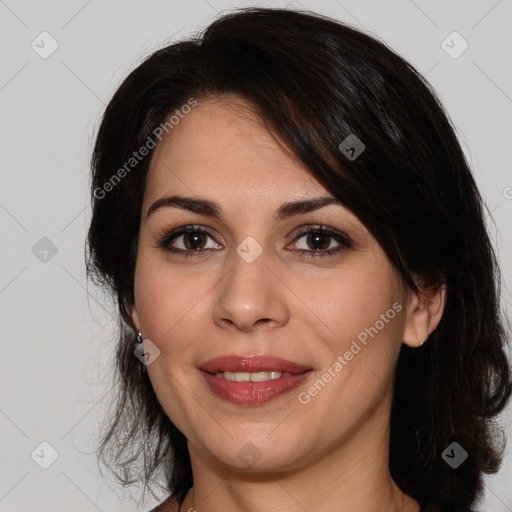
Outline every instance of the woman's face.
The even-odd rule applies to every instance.
[[[161,353],[147,366],[152,385],[167,415],[188,438],[191,455],[243,470],[295,469],[358,443],[363,447],[370,435],[386,437],[394,371],[410,313],[410,296],[380,246],[356,217],[339,203],[304,167],[290,158],[241,99],[202,100],[164,138],[153,156],[145,191],[135,278],[135,305],[132,311],[133,322]],[[181,232],[184,226],[191,226],[189,234]]]

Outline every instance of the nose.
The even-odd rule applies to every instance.
[[[229,271],[216,288],[216,297],[213,314],[215,323],[225,329],[235,331],[250,332],[256,329],[263,329],[270,330],[288,323],[290,313],[286,297],[287,288],[270,267],[264,253],[253,262],[249,263],[235,253],[231,257],[232,263]]]

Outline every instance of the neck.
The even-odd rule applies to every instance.
[[[237,472],[223,466],[190,443],[189,448],[192,464],[194,487],[187,496],[181,510],[187,511],[192,508],[199,512],[227,512],[243,510],[250,511],[262,510],[288,512],[303,512],[308,509],[317,512],[331,512],[335,510],[346,512],[372,512],[376,510],[385,510],[391,512],[419,512],[420,508],[418,502],[401,491],[392,479],[388,467],[389,447],[389,427],[382,430],[381,414],[375,414],[349,435],[349,440],[339,442],[309,464],[286,471],[272,471],[256,473]],[[383,408],[389,408],[389,403],[383,403]]]

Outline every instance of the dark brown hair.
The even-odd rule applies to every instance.
[[[92,193],[93,217],[88,231],[88,276],[112,291],[120,309],[120,334],[116,357],[119,380],[115,412],[99,446],[100,457],[124,484],[141,481],[150,485],[161,471],[165,488],[182,500],[193,482],[185,436],[169,420],[158,401],[146,373],[139,373],[138,361],[133,354],[134,331],[128,311],[134,300],[134,275],[143,194],[151,153],[127,171],[126,162],[148,141],[175,110],[190,101],[234,93],[250,101],[273,130],[316,179],[355,214],[378,241],[408,287],[417,292],[412,274],[421,276],[425,287],[447,286],[445,312],[438,327],[420,349],[401,348],[391,415],[390,472],[401,489],[425,505],[435,505],[441,510],[462,511],[482,497],[483,473],[495,473],[500,466],[503,446],[492,427],[492,418],[503,409],[512,392],[510,367],[505,352],[506,337],[500,303],[500,271],[485,224],[485,207],[446,112],[428,82],[406,61],[375,38],[333,20],[310,13],[285,10],[252,8],[230,13],[215,20],[199,37],[169,45],[151,55],[126,78],[106,108],[98,133],[92,161]],[[441,453],[454,441],[465,449],[469,458],[455,470],[443,460]],[[364,143],[365,149],[356,159],[349,159],[339,146],[351,134]],[[126,172],[114,183],[111,178],[124,166]]]

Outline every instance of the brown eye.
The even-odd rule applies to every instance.
[[[313,250],[324,250],[328,248],[330,244],[331,237],[329,235],[322,233],[313,233],[308,235],[307,239],[307,243],[309,247]]]
[[[352,242],[347,235],[339,231],[319,225],[302,231],[295,240],[292,245],[292,250],[305,257],[331,256],[344,250],[352,248]]]
[[[191,225],[180,228],[169,233],[164,233],[159,237],[158,246],[164,250],[173,253],[181,253],[185,255],[204,254],[211,250],[218,250],[223,248],[222,245],[216,242],[214,235],[203,229]]]
[[[195,250],[202,249],[206,243],[207,238],[204,233],[198,232],[191,232],[183,235],[183,239],[186,249],[191,250]]]

